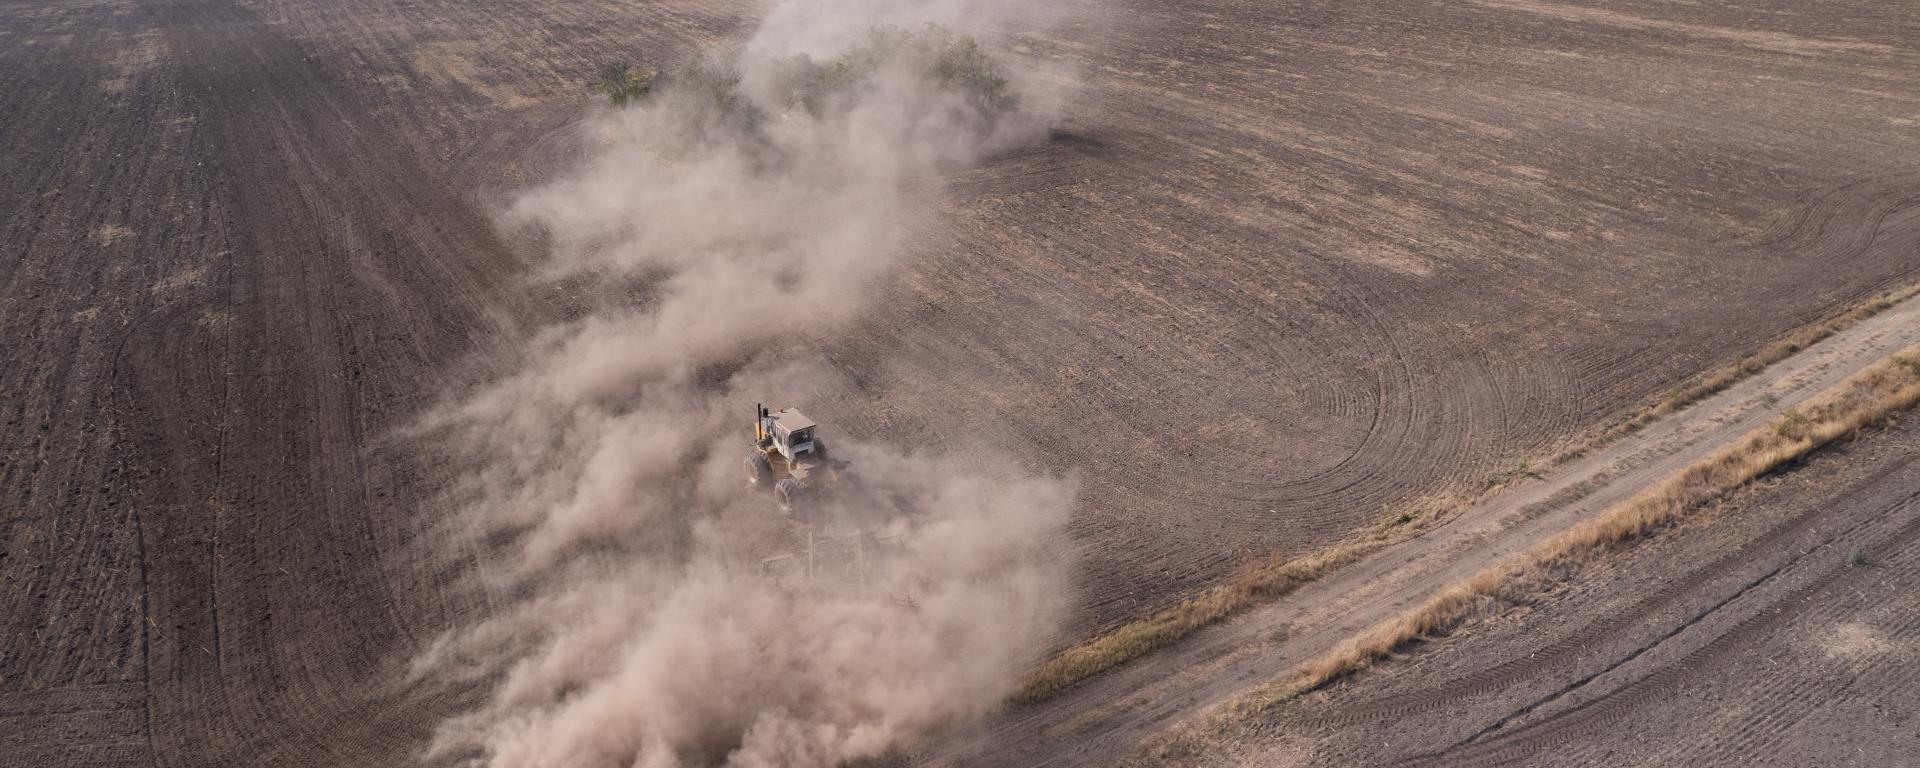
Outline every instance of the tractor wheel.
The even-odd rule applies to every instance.
[[[776,499],[781,511],[789,516],[794,516],[800,504],[801,487],[798,481],[791,477],[780,480],[774,487]]]
[[[764,453],[758,450],[753,450],[746,459],[747,480],[751,486],[764,488],[769,485],[772,478],[772,471],[769,460]]]
[[[828,460],[827,442],[820,438],[813,439],[813,453],[816,459],[824,460]]]

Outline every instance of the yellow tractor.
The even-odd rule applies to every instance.
[[[803,499],[814,496],[837,485],[850,462],[833,460],[828,457],[825,441],[816,436],[817,425],[795,408],[783,408],[776,412],[757,404],[753,447],[746,459],[746,471],[749,484],[758,488],[771,489],[781,510],[790,516],[802,509]]]

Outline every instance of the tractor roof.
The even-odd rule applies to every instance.
[[[815,422],[804,415],[796,408],[786,408],[771,415],[778,426],[790,433],[811,427],[816,426]]]

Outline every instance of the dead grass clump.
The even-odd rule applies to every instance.
[[[103,246],[110,246],[122,239],[132,236],[134,232],[127,227],[115,224],[107,224],[95,228],[91,234],[91,239],[97,244]]]
[[[195,325],[217,335],[223,335],[230,333],[236,321],[236,316],[231,311],[207,308],[200,311],[194,319]]]
[[[1309,691],[1356,672],[1414,642],[1446,634],[1482,607],[1502,602],[1516,589],[1551,582],[1548,573],[1567,573],[1604,551],[1646,536],[1739,487],[1840,438],[1920,403],[1920,367],[1910,362],[1920,349],[1918,345],[1861,371],[1771,425],[1753,430],[1742,438],[1574,528],[1544,542],[1512,563],[1492,568],[1436,594],[1411,611],[1377,625],[1300,668],[1295,678],[1262,695],[1268,701]]]
[[[1452,586],[1432,597],[1418,609],[1373,627],[1362,634],[1349,639],[1334,651],[1304,665],[1299,672],[1306,684],[1293,686],[1295,690],[1304,691],[1353,673],[1377,661],[1388,658],[1403,645],[1415,639],[1444,635],[1472,616],[1475,612],[1493,605],[1498,585],[1493,579],[1482,577],[1469,582]]]
[[[1233,615],[1259,601],[1281,596],[1364,554],[1367,550],[1355,543],[1297,560],[1272,561],[1243,569],[1228,584],[1212,588],[1199,596],[1080,644],[1049,659],[1024,678],[1011,700],[1016,704],[1029,704],[1045,699],[1073,685],[1164,646]]]
[[[1230,580],[1180,604],[1081,643],[1045,661],[1023,678],[1010,701],[1016,705],[1032,704],[1048,698],[1083,681],[1170,644],[1265,601],[1276,599],[1412,534],[1453,511],[1466,508],[1493,491],[1496,485],[1471,493],[1457,488],[1401,506],[1383,508],[1383,519],[1360,534],[1326,550],[1295,558],[1274,555],[1242,567]]]

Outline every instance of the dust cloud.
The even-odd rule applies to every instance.
[[[439,727],[429,758],[492,766],[831,766],[887,753],[933,730],[976,721],[994,708],[1059,629],[1067,575],[1057,535],[1075,496],[1070,479],[1034,475],[985,450],[950,456],[939,447],[859,445],[823,425],[837,455],[851,458],[864,490],[822,510],[815,533],[883,541],[854,589],[766,578],[763,560],[804,547],[805,529],[745,485],[743,466],[755,402],[790,403],[834,382],[807,350],[847,327],[938,206],[941,174],[1045,136],[1048,89],[1009,69],[978,70],[981,53],[926,22],[1007,22],[1011,3],[798,2],[778,2],[739,52],[670,69],[635,108],[597,107],[585,128],[588,150],[577,168],[517,199],[505,224],[538,235],[551,253],[540,282],[574,287],[584,308],[575,318],[530,333],[506,374],[434,411],[421,429],[466,468],[450,495],[446,550],[482,594],[472,622],[443,636],[413,662],[416,677],[477,684],[488,690],[484,703]]]

